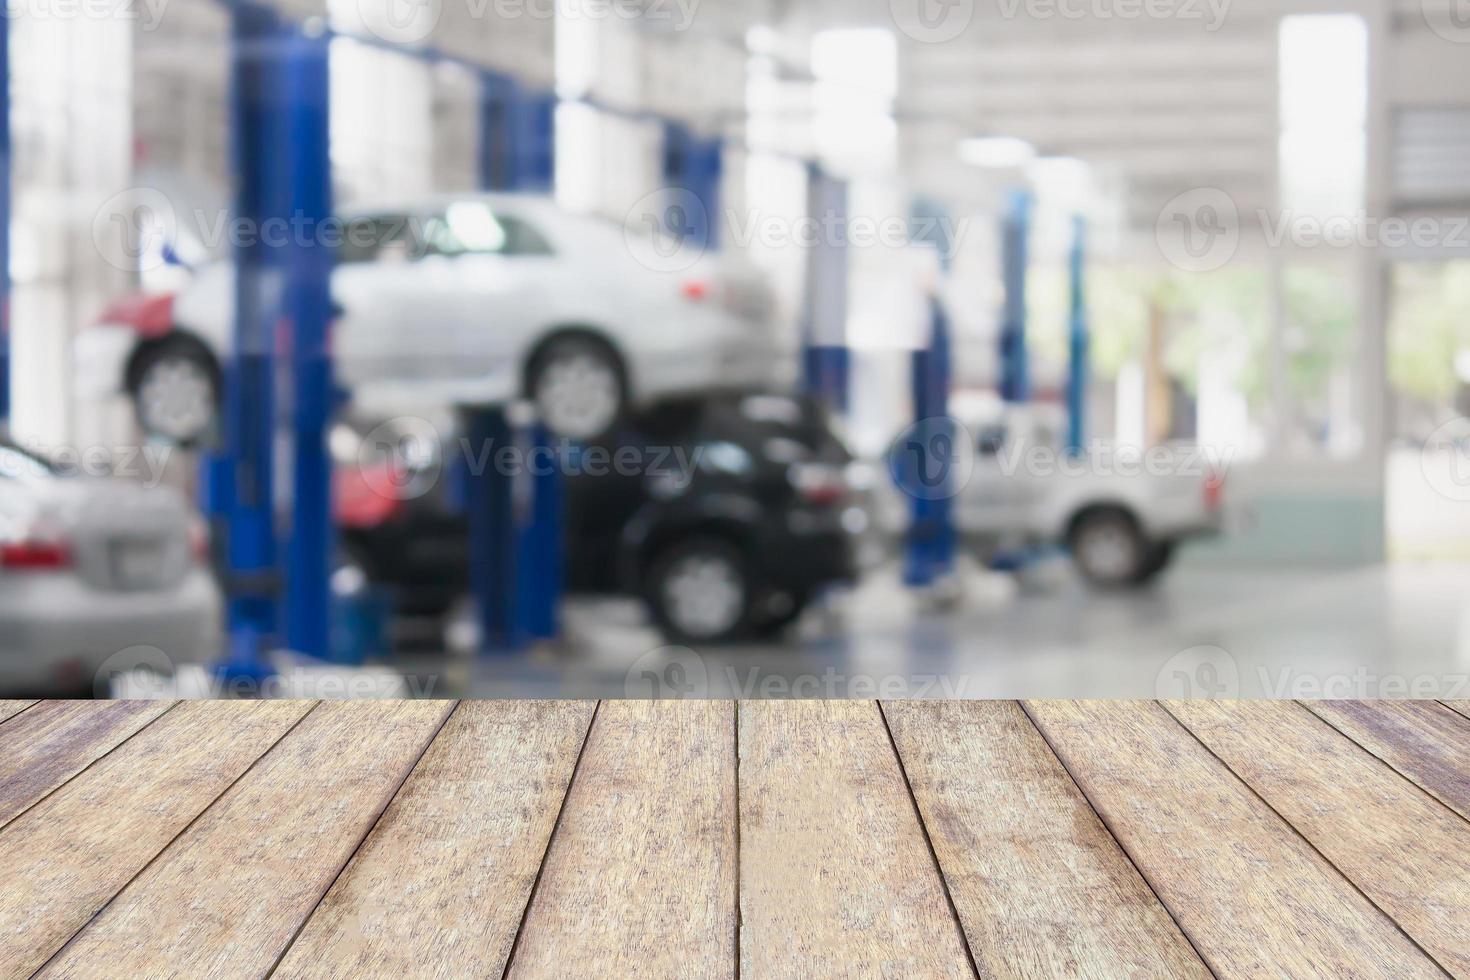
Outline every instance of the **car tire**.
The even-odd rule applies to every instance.
[[[627,400],[626,376],[620,358],[609,345],[592,337],[571,335],[553,339],[534,356],[527,372],[526,395],[535,404],[540,421],[556,436],[581,441],[590,441],[602,436],[614,427],[625,413]]]
[[[1170,541],[1154,543],[1150,548],[1143,566],[1135,577],[1134,584],[1140,586],[1146,585],[1157,579],[1171,564],[1175,549],[1175,543]]]
[[[653,619],[671,641],[692,644],[713,644],[726,643],[747,636],[751,630],[752,585],[747,561],[739,549],[726,540],[716,537],[698,537],[674,545],[661,552],[653,562],[646,581],[645,598]]]
[[[1147,566],[1151,548],[1134,518],[1124,511],[1109,509],[1085,513],[1074,522],[1068,536],[1068,544],[1074,564],[1090,585],[1103,589],[1121,589],[1137,583]]]
[[[137,420],[145,435],[183,446],[192,446],[205,441],[217,426],[221,391],[219,368],[212,355],[198,342],[186,337],[170,337],[141,350],[130,369],[128,388]]]

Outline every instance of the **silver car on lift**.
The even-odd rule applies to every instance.
[[[152,669],[214,658],[220,645],[221,596],[209,568],[205,527],[181,496],[168,487],[148,486],[120,478],[72,473],[8,441],[0,441],[0,692],[27,695],[93,691],[100,671],[121,658],[147,663]]]

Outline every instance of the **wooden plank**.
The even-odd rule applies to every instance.
[[[1013,702],[908,701],[883,703],[898,751],[982,976],[989,977],[1211,977],[1207,969],[1018,705]]]
[[[1440,703],[1429,701],[1377,701],[1373,702],[1320,702],[1302,703],[1308,709],[1464,817],[1470,820],[1470,720]]]
[[[509,966],[510,977],[730,977],[735,970],[736,880],[734,704],[728,702],[668,701],[604,701],[593,723]]]
[[[171,708],[173,701],[53,701],[36,705],[0,727],[0,828],[11,820]]]
[[[1319,718],[1293,702],[1192,702],[1170,702],[1165,706],[1449,972],[1470,978],[1470,824]]]
[[[1465,717],[1470,718],[1470,700],[1450,700],[1442,702],[1448,707]]]
[[[36,700],[0,700],[0,724],[36,703]]]
[[[1219,976],[1342,976],[1399,978],[1442,975],[1441,971],[1346,879],[1159,705],[1148,702],[1027,702],[1026,709],[1107,824],[1212,969]]]
[[[281,962],[276,978],[439,977],[501,977],[594,711],[593,702],[525,702],[466,702],[456,711]]]
[[[193,978],[265,975],[353,853],[453,707],[443,702],[366,701],[323,703],[283,739],[128,886],[40,972],[41,977],[106,977]]]
[[[5,884],[0,890],[0,976],[27,976],[37,969],[307,712],[311,702],[200,702],[182,703],[15,820],[0,835],[0,867],[5,868]]]
[[[972,977],[973,969],[876,702],[803,701],[792,702],[749,701],[740,703],[741,973],[747,977],[811,977],[850,975],[857,965],[871,976]]]

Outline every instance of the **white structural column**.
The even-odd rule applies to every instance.
[[[74,332],[98,314],[104,301],[129,283],[129,272],[106,258],[94,239],[94,223],[113,197],[128,187],[131,168],[131,21],[120,17],[71,17],[57,8],[27,4],[11,24],[11,88],[14,155],[12,237],[13,434],[45,450],[73,449],[70,348]],[[111,232],[103,220],[100,235]]]

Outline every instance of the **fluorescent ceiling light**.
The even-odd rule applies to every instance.
[[[996,169],[1013,168],[1023,166],[1035,157],[1035,148],[1028,142],[1017,137],[976,137],[963,140],[959,145],[959,155],[964,162],[973,166]]]

